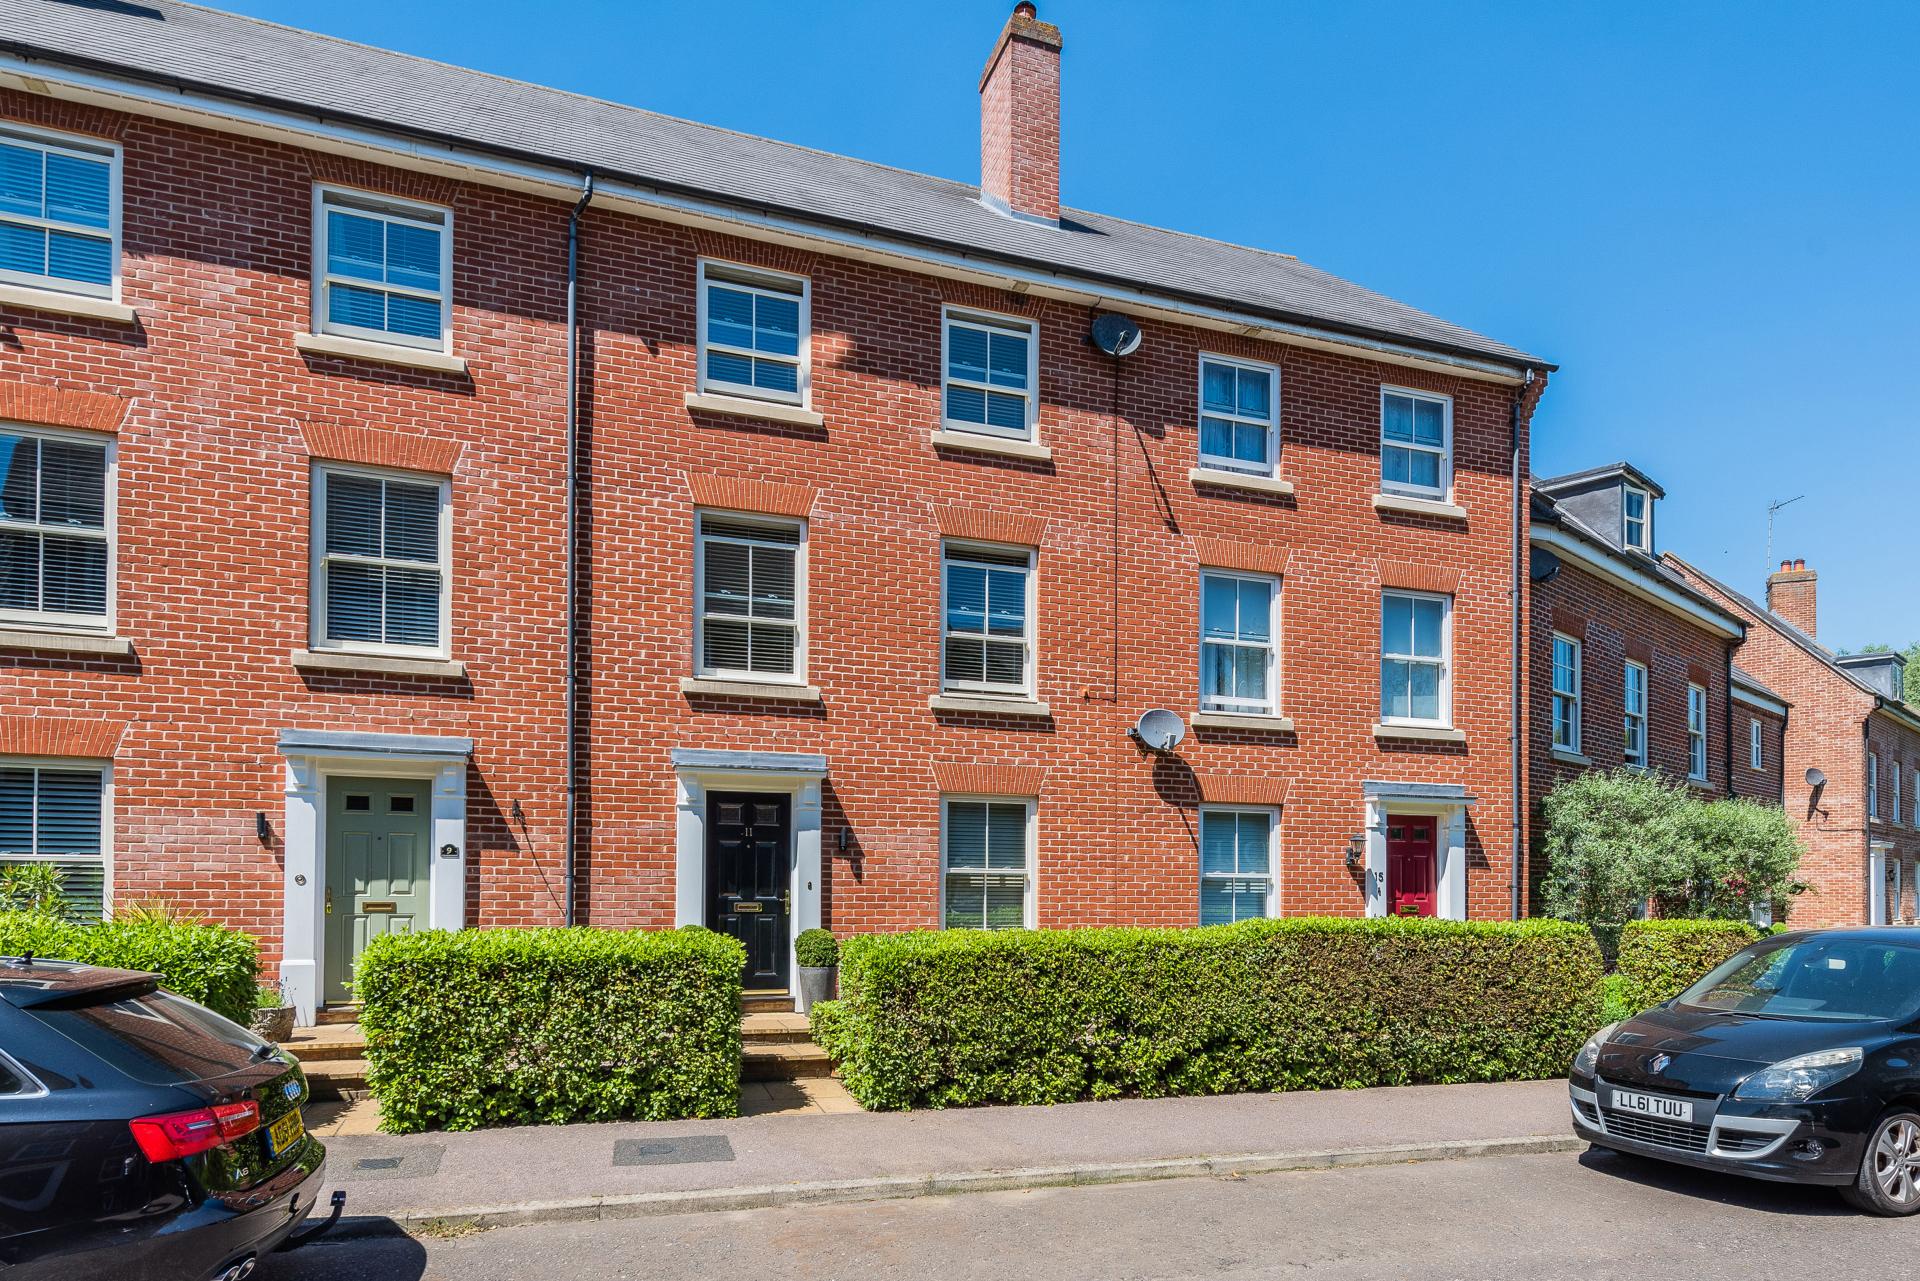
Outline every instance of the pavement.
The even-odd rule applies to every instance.
[[[896,1113],[800,1111],[723,1120],[532,1127],[403,1136],[337,1134],[328,1138],[330,1180],[347,1192],[347,1233],[452,1222],[483,1227],[940,1195],[955,1192],[1259,1173],[1276,1170],[1571,1149],[1564,1082],[1542,1082],[1245,1095]]]
[[[742,1277],[885,1278],[889,1281],[1100,1281],[1199,1278],[1220,1281],[1309,1275],[1317,1281],[1665,1281],[1751,1281],[1756,1277],[1875,1278],[1901,1276],[1920,1247],[1920,1219],[1879,1220],[1850,1212],[1830,1190],[1761,1183],[1602,1153],[1563,1153],[1357,1167],[1250,1176],[1046,1189],[516,1227],[481,1232],[443,1224],[435,1233],[327,1241],[264,1260],[253,1281],[509,1281],[563,1277],[571,1281],[738,1281]]]

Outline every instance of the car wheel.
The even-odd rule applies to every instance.
[[[1920,1211],[1920,1114],[1897,1109],[1882,1116],[1869,1137],[1855,1183],[1841,1192],[1851,1204],[1870,1213],[1891,1217],[1911,1215]]]

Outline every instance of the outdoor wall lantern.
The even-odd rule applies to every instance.
[[[255,830],[257,839],[263,844],[271,843],[273,835],[267,816],[264,812],[256,812],[255,819]]]
[[[1357,872],[1361,867],[1365,854],[1365,833],[1356,833],[1351,836],[1344,856],[1345,866],[1349,872]]]

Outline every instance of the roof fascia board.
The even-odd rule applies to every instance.
[[[1909,729],[1920,733],[1920,716],[1903,703],[1895,702],[1879,695],[1875,695],[1877,705],[1875,711],[1883,712]]]
[[[1603,556],[1580,540],[1562,530],[1535,522],[1530,527],[1530,538],[1534,545],[1544,547],[1636,596],[1671,613],[1684,618],[1725,639],[1738,641],[1744,638],[1744,628],[1733,615],[1722,616],[1647,575],[1634,572]]]
[[[1782,716],[1789,715],[1789,706],[1785,701],[1762,694],[1757,691],[1744,687],[1736,680],[1732,687],[1732,696],[1735,701]]]
[[[771,210],[753,210],[606,176],[596,187],[596,204],[659,220],[848,257],[1083,305],[1124,307],[1150,318],[1486,382],[1517,386],[1525,381],[1526,367],[1443,353],[1116,286],[1108,282],[1006,263],[979,253],[931,247]],[[209,94],[0,52],[0,83],[44,95],[318,150],[572,203],[578,197],[579,169],[537,164],[278,108],[235,101]]]

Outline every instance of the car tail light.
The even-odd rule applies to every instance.
[[[260,1111],[257,1102],[246,1100],[211,1107],[132,1120],[129,1124],[135,1140],[149,1161],[155,1163],[181,1159],[230,1142],[256,1130],[260,1124]]]

